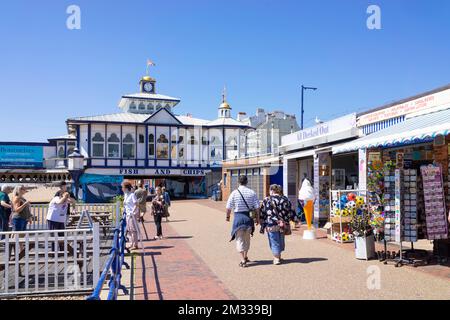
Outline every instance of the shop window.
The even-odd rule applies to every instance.
[[[155,138],[154,134],[149,134],[148,141],[148,147],[149,157],[154,158],[155,156]]]
[[[124,138],[122,143],[123,157],[125,159],[130,159],[135,158],[135,141],[132,135],[133,134],[126,134],[125,138]]]
[[[108,157],[111,158],[119,158],[120,156],[120,140],[117,134],[113,133],[109,136],[108,141]]]
[[[92,153],[93,157],[104,157],[104,152],[105,140],[101,133],[97,132],[98,133],[95,133],[92,139]]]

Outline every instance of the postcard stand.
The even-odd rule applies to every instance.
[[[402,244],[405,237],[405,232],[404,225],[405,227],[404,202],[404,178],[403,180],[404,172],[400,169],[396,169],[393,175],[385,175],[385,183],[388,182],[387,189],[395,192],[389,194],[394,196],[394,209],[390,206],[386,206],[385,211],[386,212],[385,225],[384,254],[385,255],[384,264],[393,263],[397,267],[405,265],[410,265],[417,266],[417,262],[415,259],[409,258],[407,253],[403,250],[403,246]],[[399,251],[391,254],[387,249],[387,242],[390,241],[395,242],[399,244]],[[408,238],[411,242],[410,230]],[[388,197],[390,201],[391,205],[393,200]],[[393,181],[395,185],[390,185]]]

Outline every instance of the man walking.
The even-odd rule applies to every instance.
[[[241,267],[247,267],[247,263],[249,262],[248,253],[250,246],[250,239],[254,232],[255,228],[255,223],[254,219],[256,220],[256,224],[259,224],[259,201],[255,192],[247,187],[248,180],[247,176],[239,176],[239,182],[240,186],[231,193],[227,202],[226,209],[226,221],[230,221],[231,210],[234,209],[234,215],[233,224],[230,241],[236,240],[236,246],[237,250],[241,255],[241,261],[239,265]]]
[[[138,187],[136,191],[134,193],[138,202],[139,218],[139,222],[144,222],[144,216],[146,212],[146,208],[148,192],[144,187],[143,183],[141,182]]]

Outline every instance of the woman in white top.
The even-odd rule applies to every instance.
[[[131,246],[127,249],[135,250],[139,249],[138,244],[139,237],[138,236],[138,229],[137,220],[139,216],[139,212],[138,201],[133,191],[131,183],[125,180],[122,184],[122,190],[124,193],[124,201],[123,203],[126,216],[126,224],[127,222],[126,231],[130,234]]]

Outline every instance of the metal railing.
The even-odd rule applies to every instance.
[[[72,213],[80,213],[86,210],[90,212],[107,212],[111,214],[109,218],[113,223],[116,227],[120,219],[120,203],[119,202],[115,203],[90,204],[78,203],[74,205],[71,209]],[[32,216],[34,217],[32,223],[28,227],[28,229],[33,230],[43,230],[48,229],[47,222],[48,204],[32,204],[30,208]]]
[[[107,300],[117,300],[119,289],[126,295],[129,295],[127,288],[121,284],[122,275],[121,272],[124,265],[128,270],[130,267],[125,261],[126,229],[126,215],[124,214],[120,222],[119,226],[115,229],[114,234],[113,246],[112,246],[109,257],[92,294],[86,300],[101,300],[100,295],[106,281],[106,279],[110,274],[109,289]]]
[[[86,229],[52,230],[34,230],[19,232],[1,232],[0,253],[0,297],[36,294],[65,293],[92,290],[99,279],[100,257],[100,249],[99,226],[96,222],[92,228]]]

